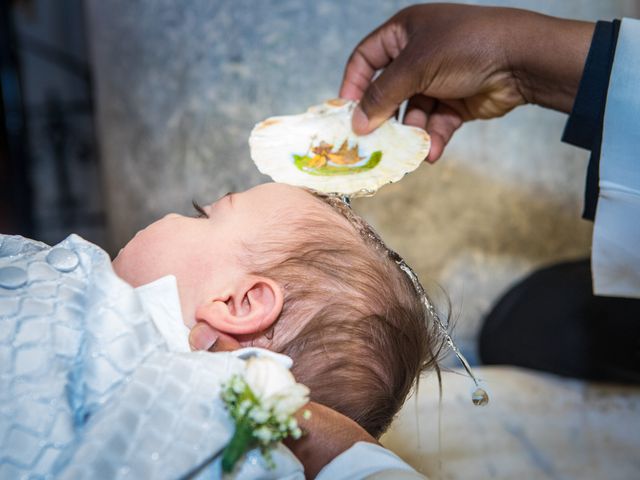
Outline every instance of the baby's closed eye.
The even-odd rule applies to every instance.
[[[194,200],[192,200],[192,204],[194,208],[196,211],[196,213],[195,217],[198,218],[209,218],[209,216],[203,208]]]

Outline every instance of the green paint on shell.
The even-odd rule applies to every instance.
[[[343,166],[327,164],[321,167],[310,167],[309,163],[312,159],[308,156],[293,155],[295,166],[300,170],[311,175],[323,176],[344,175],[354,174],[373,169],[378,165],[382,157],[382,151],[374,151],[365,164],[357,166]]]

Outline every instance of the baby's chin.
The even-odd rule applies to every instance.
[[[125,247],[120,250],[116,257],[112,261],[112,267],[115,274],[123,280],[132,286],[135,287],[139,286],[139,282],[136,281],[136,276],[132,274],[135,270],[131,264],[131,263]]]
[[[163,276],[158,271],[158,261],[152,261],[152,255],[148,249],[141,248],[140,244],[131,239],[118,253],[112,261],[112,267],[115,274],[123,280],[135,288],[155,280]]]
[[[118,253],[112,261],[112,266],[114,267],[114,271],[116,269],[116,265],[120,262],[121,256],[124,250],[124,248],[121,248]]]

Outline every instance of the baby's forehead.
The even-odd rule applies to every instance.
[[[354,235],[358,233],[350,219],[349,213],[352,213],[351,209],[341,198],[336,195],[328,195],[309,189],[302,189],[311,200],[315,204],[317,208],[323,212],[329,217],[348,227],[348,229],[353,231]]]
[[[276,183],[265,184],[264,187],[270,189],[279,197],[280,203],[282,208],[297,212],[308,213],[316,209],[315,213],[322,212],[330,216],[337,215],[342,218],[341,212],[332,205],[332,202],[327,201],[328,196],[307,188],[302,187]]]
[[[359,240],[362,236],[356,224],[365,222],[361,220],[354,223],[353,217],[358,217],[343,200],[336,195],[328,195],[307,188],[277,183],[268,183],[258,187],[263,189],[264,193],[268,193],[272,199],[277,198],[277,212],[273,212],[279,219],[279,225],[283,226],[288,225],[293,229],[295,224],[312,228],[317,227],[320,222],[326,226],[341,227],[335,229],[334,234],[338,236],[338,230],[341,230],[343,235],[352,236],[355,241]]]

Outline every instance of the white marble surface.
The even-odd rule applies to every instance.
[[[437,377],[433,374],[420,383],[418,395],[410,398],[382,442],[431,479],[536,479],[627,480],[640,478],[640,387],[628,387],[584,382],[508,367],[483,367],[476,371],[488,384],[492,400],[487,407],[475,407],[470,402],[471,381],[457,373],[444,373],[442,404],[439,408]],[[437,430],[441,420],[441,432]]]

